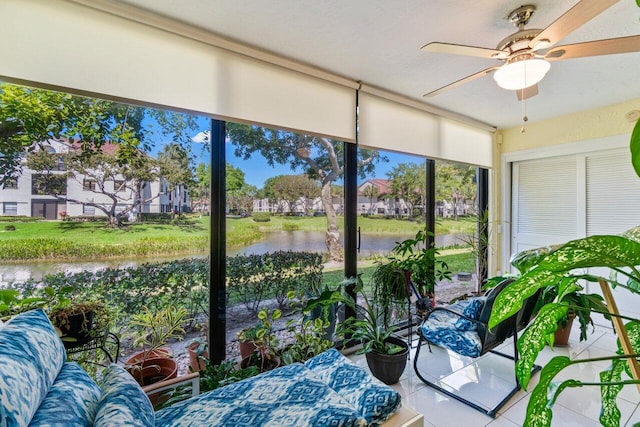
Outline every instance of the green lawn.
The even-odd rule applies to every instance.
[[[0,261],[42,259],[90,259],[99,258],[204,253],[208,250],[209,228],[209,217],[193,218],[190,224],[180,225],[147,223],[130,225],[121,229],[106,228],[104,223],[48,221],[24,222],[3,222],[0,226]],[[314,231],[321,232],[326,229],[326,217],[298,217],[272,216],[269,222],[254,222],[252,218],[227,218],[227,247],[238,248],[264,239],[265,233],[286,230]],[[415,233],[421,227],[420,223],[413,221],[378,218],[358,217],[358,224],[365,233],[397,235],[406,235]],[[436,234],[461,233],[472,233],[476,225],[472,222],[462,219],[458,221],[443,219],[436,223]],[[15,225],[15,231],[5,231],[7,226]],[[342,231],[343,219],[339,217],[338,222]]]

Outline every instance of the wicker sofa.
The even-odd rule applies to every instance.
[[[121,366],[112,363],[104,370],[99,387],[77,363],[67,362],[64,347],[43,310],[35,310],[16,316],[0,328],[0,426],[134,426],[294,425],[298,426],[309,425],[355,426],[384,424],[422,426],[422,417],[406,408],[400,409],[400,395],[391,388],[379,382],[335,350],[330,350],[302,364],[292,364],[237,383],[196,396],[155,412],[145,392]]]

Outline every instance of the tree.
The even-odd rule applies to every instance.
[[[256,196],[257,190],[255,186],[250,185],[245,182],[245,174],[242,170],[227,163],[226,166],[226,193],[227,205],[230,210],[245,213],[250,213],[253,209],[253,200]]]
[[[343,143],[329,138],[306,135],[254,126],[227,123],[227,136],[235,147],[235,155],[247,159],[254,153],[259,152],[267,161],[269,165],[282,164],[289,164],[292,170],[302,168],[309,177],[318,180],[321,186],[321,198],[327,221],[326,244],[332,260],[342,260],[339,230],[337,224],[337,216],[332,201],[332,184],[344,174],[343,155]],[[358,170],[362,178],[373,171],[376,161],[384,160],[378,152],[358,148]]]
[[[373,214],[373,200],[377,198],[379,194],[379,190],[377,186],[372,184],[369,184],[363,191],[363,195],[369,199],[369,214]]]
[[[320,188],[318,183],[310,178],[306,175],[282,175],[275,178],[273,182],[273,191],[277,200],[281,200],[287,208],[288,212],[296,212],[298,207],[301,205],[304,212],[307,212],[316,198],[320,196]]]
[[[414,216],[414,208],[417,206],[424,206],[426,198],[426,172],[425,163],[419,164],[412,163],[400,163],[387,173],[387,175],[391,181],[391,192],[393,196],[404,201],[407,207],[410,219]]]
[[[475,200],[477,193],[477,189],[475,183],[475,176],[476,168],[472,166],[443,162],[436,162],[436,200],[451,201],[453,210],[454,218],[458,219],[459,206],[467,200]]]
[[[129,105],[93,98],[84,97],[46,90],[3,83],[0,86],[0,186],[20,176],[23,164],[22,158],[25,152],[34,152],[48,141],[72,141],[78,145],[83,157],[100,156],[102,146],[106,143],[117,144],[118,148],[116,155],[119,164],[133,166],[140,152],[149,150],[155,129],[145,124],[151,119],[158,124],[162,135],[171,137],[172,141],[185,144],[190,142],[190,133],[197,128],[196,118],[190,115]]]
[[[174,197],[178,198],[178,214],[182,214],[183,201],[182,203],[184,189],[195,183],[194,172],[191,166],[191,160],[186,149],[177,143],[171,143],[164,146],[162,151],[158,155],[158,163],[160,175],[167,182],[170,199],[170,204],[173,215],[175,203]]]
[[[192,205],[192,209],[194,212],[209,213],[210,209],[210,189],[211,165],[203,163],[199,163],[196,167],[194,181],[193,185],[189,188]]]
[[[134,158],[129,159],[129,163],[135,167],[121,165],[116,155],[108,153],[102,150],[89,156],[84,155],[79,146],[69,146],[67,152],[61,153],[50,153],[42,148],[27,155],[26,166],[41,173],[37,174],[39,189],[45,194],[52,195],[58,200],[91,206],[103,212],[108,218],[108,225],[117,227],[121,226],[121,218],[136,208],[139,212],[141,204],[148,203],[159,196],[143,192],[143,188],[149,182],[158,178],[158,169],[155,160],[141,153]],[[87,201],[68,197],[66,191],[61,191],[60,179],[76,181],[85,190],[104,197]],[[58,173],[61,159],[64,165],[63,173]],[[66,190],[66,182],[64,182],[64,189]]]

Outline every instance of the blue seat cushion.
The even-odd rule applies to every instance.
[[[63,344],[47,316],[42,310],[33,310],[18,315],[5,324],[0,331],[0,410],[7,427],[28,425],[53,384],[65,361],[66,355]]]
[[[93,426],[101,391],[99,387],[87,373],[76,362],[69,362],[64,364],[49,392],[31,420],[30,426],[49,426],[72,427]]]
[[[462,301],[460,305],[462,309],[461,314],[470,318],[477,320],[480,313],[484,304],[484,298],[480,297],[481,298],[472,298]],[[477,330],[477,323],[473,322],[461,317],[456,320],[455,327],[459,330]]]
[[[460,330],[456,328],[456,322],[460,317],[443,310],[437,310],[432,312],[426,320],[420,325],[420,333],[426,340],[434,344],[451,350],[464,356],[473,357],[478,357],[481,352],[482,344],[476,330]]]
[[[104,369],[101,387],[102,391],[94,424],[95,427],[153,427],[155,423],[154,410],[149,399],[140,386],[130,374],[117,364],[111,364]]]
[[[337,426],[344,427],[365,425],[365,420],[342,398],[302,364],[294,363],[211,391],[162,409],[156,413],[156,426],[178,427],[183,426],[309,426]]]
[[[390,387],[384,384],[345,357],[338,350],[330,349],[306,361],[305,365],[349,403],[369,424],[376,424],[384,421],[399,409],[401,402],[401,397],[399,393]]]

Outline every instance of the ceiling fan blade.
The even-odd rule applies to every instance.
[[[529,47],[535,50],[549,47],[554,45],[566,36],[581,26],[618,2],[620,0],[582,0],[570,9],[545,29],[529,43]]]
[[[567,45],[558,46],[548,51],[545,55],[545,60],[552,61],[602,55],[618,54],[623,53],[640,52],[640,35],[633,36],[600,40]]]
[[[421,50],[429,52],[446,53],[451,54],[471,56],[493,59],[507,58],[508,54],[509,53],[494,49],[447,43],[433,42],[422,47]]]
[[[528,99],[539,94],[539,89],[537,83],[536,85],[533,85],[521,90],[516,90],[517,98],[520,101]]]
[[[500,66],[494,66],[496,67],[491,67],[476,73],[463,78],[452,83],[442,87],[436,90],[423,95],[425,97],[429,97],[437,95],[441,93],[446,90],[448,90],[469,82],[473,80],[477,79],[486,75],[493,71],[497,70]]]

